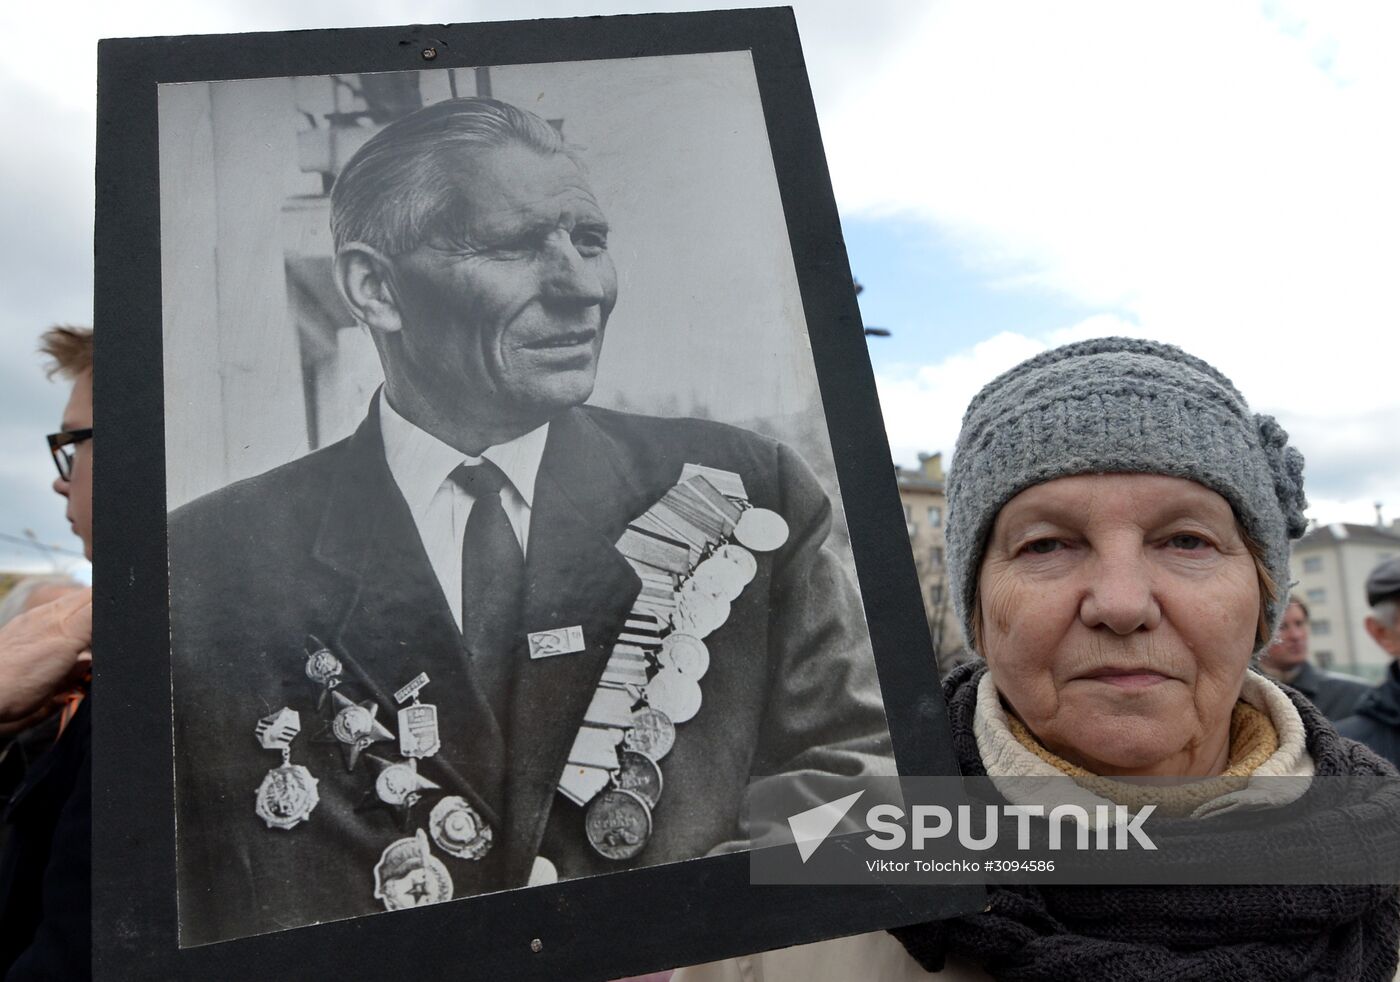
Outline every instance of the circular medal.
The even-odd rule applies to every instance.
[[[676,733],[674,724],[666,714],[653,707],[645,707],[634,712],[631,721],[631,728],[627,730],[624,741],[624,748],[644,753],[654,761],[662,760],[674,745]]]
[[[426,839],[420,829],[414,837],[399,839],[385,849],[374,869],[375,888],[374,897],[382,901],[387,910],[396,910],[440,902],[452,899],[453,887],[447,867],[428,851]]]
[[[658,657],[658,662],[663,669],[672,668],[684,675],[697,681],[705,675],[710,663],[709,652],[703,641],[693,636],[680,632],[675,632],[664,638]]]
[[[724,624],[730,614],[730,604],[725,600],[702,592],[698,589],[690,588],[688,582],[686,587],[679,591],[677,608],[673,621],[676,630],[699,638],[703,638]]]
[[[445,852],[458,858],[473,860],[479,860],[489,851],[493,838],[492,829],[467,801],[459,796],[448,796],[440,800],[434,807],[430,815],[429,825],[433,841]]]
[[[780,547],[787,541],[789,534],[787,522],[778,514],[770,510],[761,508],[750,508],[742,514],[734,530],[735,538],[743,545],[753,550],[761,552],[771,551]]]
[[[652,825],[650,810],[644,800],[634,792],[620,789],[611,789],[594,798],[585,813],[585,829],[588,840],[594,849],[605,858],[617,861],[628,860],[638,855],[645,847],[651,835]]]
[[[674,723],[684,723],[694,717],[701,707],[702,699],[700,687],[696,681],[681,674],[673,669],[662,669],[647,685],[644,692],[648,705],[661,711]]]
[[[714,553],[714,558],[720,558],[736,565],[739,569],[743,578],[743,585],[745,586],[752,581],[757,571],[757,562],[751,552],[739,545],[731,543],[722,546]]]
[[[317,788],[318,782],[304,766],[284,764],[267,772],[256,793],[256,814],[265,821],[269,828],[290,829],[307,819],[319,801]]]
[[[554,863],[545,857],[537,856],[533,861],[528,881],[526,886],[534,886],[550,884],[558,882],[558,872]]]
[[[308,655],[305,667],[307,677],[318,684],[329,686],[333,686],[339,682],[343,667],[338,658],[327,649],[321,648]]]
[[[616,776],[617,786],[621,789],[635,793],[645,801],[649,809],[655,809],[661,795],[663,783],[661,770],[656,762],[644,754],[636,751],[624,749],[620,754],[621,767]]]
[[[374,717],[364,706],[352,704],[344,707],[337,712],[332,724],[332,731],[339,741],[346,744],[354,744],[371,735],[374,729]]]
[[[741,570],[734,564],[715,555],[704,561],[697,567],[688,584],[696,584],[694,588],[728,602],[737,599],[747,581],[743,579]]]

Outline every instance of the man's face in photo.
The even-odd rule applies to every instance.
[[[542,154],[516,143],[505,147],[461,155],[455,178],[462,203],[457,227],[443,229],[421,246],[394,259],[395,284],[402,323],[401,352],[406,371],[430,404],[447,407],[467,400],[509,415],[544,420],[563,409],[583,403],[592,394],[606,321],[616,301],[617,275],[607,250],[607,223],[580,167],[565,153]]]

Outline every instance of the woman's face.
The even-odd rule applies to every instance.
[[[1053,752],[1099,775],[1205,775],[1219,773],[1227,763],[1230,718],[1253,650],[1260,609],[1260,590],[1257,570],[1225,499],[1195,482],[1166,476],[1132,474],[1067,476],[1025,490],[1000,509],[978,575],[983,650],[998,689],[1019,718]]]

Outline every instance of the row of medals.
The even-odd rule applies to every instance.
[[[307,640],[306,676],[322,688],[318,709],[330,703],[333,711],[316,741],[339,743],[348,772],[354,772],[361,759],[367,760],[375,782],[361,807],[381,805],[395,815],[401,828],[408,828],[412,808],[427,791],[439,790],[441,786],[418,773],[418,760],[435,755],[441,747],[436,706],[421,702],[419,693],[431,681],[423,672],[398,690],[398,747],[404,760],[392,761],[369,751],[377,743],[394,741],[395,736],[378,718],[379,705],[371,699],[356,703],[337,690],[344,668],[336,656],[313,637]],[[448,794],[435,804],[428,819],[428,831],[420,829],[386,847],[374,869],[374,897],[390,910],[452,899],[453,885],[446,865],[430,852],[429,837],[443,852],[461,859],[478,860],[488,853],[494,836],[489,825],[463,797]],[[258,721],[254,732],[262,748],[281,751],[283,764],[268,771],[257,791],[255,811],[270,829],[289,830],[308,819],[319,801],[318,781],[305,766],[290,763],[290,746],[301,729],[300,714],[288,707]]]
[[[646,536],[641,542],[624,535],[618,546],[643,581],[643,588],[613,651],[589,710],[601,703],[614,707],[610,714],[589,713],[607,726],[582,726],[560,783],[560,792],[586,808],[584,824],[590,846],[605,859],[624,861],[639,855],[649,840],[662,786],[660,762],[675,745],[676,727],[697,715],[702,701],[699,683],[711,661],[703,639],[728,621],[730,605],[757,574],[754,553],[778,549],[788,538],[787,524],[777,513],[750,505],[738,474],[687,464],[679,484],[629,527],[628,533]],[[314,637],[307,639],[306,676],[322,688],[318,709],[330,702],[334,710],[316,741],[340,743],[349,773],[366,757],[375,773],[373,793],[366,798],[388,807],[406,828],[414,803],[440,786],[418,773],[417,762],[441,749],[436,706],[420,702],[420,691],[431,681],[424,672],[397,691],[400,761],[394,762],[366,751],[376,743],[394,741],[394,734],[377,719],[379,705],[371,699],[356,703],[337,690],[343,675],[342,663]],[[464,798],[449,794],[432,808],[427,827],[386,846],[374,870],[374,896],[389,910],[451,900],[453,885],[446,865],[432,854],[428,839],[446,854],[479,861],[492,848],[492,828]],[[281,752],[282,764],[269,770],[256,792],[255,812],[270,829],[289,830],[308,820],[319,801],[318,781],[304,765],[290,763],[291,746],[301,729],[300,713],[287,707],[257,721],[254,734],[262,748]],[[580,750],[599,729],[612,753]]]
[[[754,578],[759,567],[753,553],[776,550],[788,540],[788,525],[778,513],[751,505],[738,474],[687,463],[680,482],[628,528],[616,545],[644,584],[618,639],[560,778],[559,792],[584,809],[584,829],[589,844],[603,858],[621,862],[638,857],[650,840],[664,781],[660,764],[676,743],[677,726],[694,718],[703,704],[700,682],[710,667],[710,654],[704,639],[727,622],[732,604]]]

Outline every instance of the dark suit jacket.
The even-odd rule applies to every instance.
[[[1304,695],[1330,721],[1335,722],[1352,715],[1371,688],[1364,680],[1322,670],[1305,661],[1295,676],[1287,684]]]
[[[183,944],[197,943],[375,912],[372,869],[389,843],[426,825],[429,810],[442,793],[465,796],[494,827],[494,847],[477,863],[444,855],[458,897],[525,884],[537,854],[551,860],[563,878],[690,858],[735,847],[740,800],[752,775],[893,773],[889,739],[859,602],[849,578],[823,546],[831,525],[830,505],[810,470],[788,447],[745,431],[705,421],[643,417],[584,407],[553,420],[537,480],[530,525],[524,631],[582,626],[585,652],[531,661],[521,644],[509,712],[497,730],[465,671],[459,633],[386,463],[376,411],[345,441],[191,503],[171,515],[170,541],[180,907]],[[699,715],[679,727],[675,747],[662,763],[665,789],[654,815],[654,836],[638,858],[622,865],[598,857],[586,842],[581,810],[555,792],[573,738],[641,582],[613,545],[626,527],[677,481],[687,461],[740,473],[752,502],[782,514],[792,532],[782,549],[758,556],[758,574],[707,642],[712,658]],[[378,718],[396,730],[394,691],[423,671],[432,678],[421,699],[438,706],[443,749],[421,763],[421,773],[443,787],[415,806],[407,832],[375,800],[366,763],[347,774],[338,745],[312,741],[328,716],[304,671],[307,634],[325,640],[346,667],[339,693],[378,704]],[[285,705],[300,712],[303,729],[290,754],[319,780],[320,802],[308,821],[290,830],[269,829],[254,813],[255,790],[279,757],[255,741],[254,724]],[[368,751],[397,761],[397,743],[378,743]]]
[[[90,698],[83,702],[57,742],[32,762],[5,810],[7,836],[0,862],[0,976],[8,982],[44,979],[81,980],[91,978],[91,846]]]
[[[1356,710],[1356,714],[1338,722],[1336,728],[1341,735],[1362,742],[1400,769],[1400,662],[1392,661],[1381,683],[1365,695]]]

